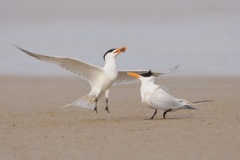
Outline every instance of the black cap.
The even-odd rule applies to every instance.
[[[150,77],[154,75],[150,69],[149,72],[141,74],[140,75],[144,77]]]
[[[105,56],[109,53],[110,53],[118,48],[114,48],[109,50],[104,54],[103,58],[105,61]]]

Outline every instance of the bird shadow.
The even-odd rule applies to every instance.
[[[183,120],[192,119],[193,117],[194,116],[186,115],[181,115],[181,116],[167,117],[165,119],[162,117],[159,118],[157,117],[153,119],[147,118],[144,120],[150,120],[151,121],[158,120],[162,120],[166,121],[171,120]]]
[[[106,116],[102,117],[101,115],[100,117],[93,115],[95,116],[91,117],[87,114],[87,117],[86,115],[84,116],[75,118],[74,122],[75,121],[89,123],[93,123],[93,122],[97,123],[106,122],[130,122],[139,121],[139,122],[143,121],[147,121],[152,122],[150,121],[155,121],[162,120],[160,121],[178,120],[184,120],[191,119],[195,116],[191,115],[185,115],[187,114],[179,115],[172,115],[166,116],[165,120],[163,117],[159,116],[160,117],[156,116],[155,117],[154,119],[150,119],[150,117],[142,116],[138,115],[140,116],[135,115],[137,116],[109,116],[111,117]],[[65,117],[64,120],[65,121],[69,120],[63,115],[67,114],[67,115],[73,112],[67,113],[62,112],[61,114],[60,112],[61,117],[63,116]],[[71,116],[72,118],[72,113]],[[68,115],[67,117],[69,117]]]
[[[130,121],[132,122],[137,121],[141,122],[142,121],[150,121],[148,122],[155,121],[160,121],[158,120],[164,121],[168,121],[172,120],[170,121],[177,120],[185,120],[194,118],[191,116],[174,116],[176,117],[163,118],[156,118],[152,119],[143,117],[118,117],[102,118],[91,118],[79,119],[79,121],[86,122],[130,122]]]

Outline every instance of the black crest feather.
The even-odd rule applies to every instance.
[[[109,50],[104,54],[103,58],[105,61],[105,56],[109,53],[110,53],[115,50],[117,49],[115,48]]]
[[[154,75],[150,69],[149,72],[141,74],[140,75],[144,77],[150,77]]]

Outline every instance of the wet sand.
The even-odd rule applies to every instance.
[[[162,111],[159,111],[154,120],[148,120],[155,111],[141,104],[141,100],[139,90],[139,84],[113,87],[110,93],[109,101],[110,115],[104,110],[105,104],[103,98],[100,102],[97,114],[90,110],[79,108],[70,107],[62,109],[59,108],[75,100],[88,93],[90,89],[88,83],[75,77],[40,77],[0,76],[0,159],[9,160],[26,159],[39,159],[43,160],[54,159],[96,159],[100,160],[113,159],[168,159],[189,160],[193,159],[200,160],[233,160],[240,159],[240,108],[239,104],[240,86],[240,77],[178,77],[166,76],[157,81],[160,84],[164,84],[175,97],[187,99],[191,101],[206,99],[211,99],[215,101],[197,106],[198,110],[183,110],[167,114],[167,119],[162,119]]]

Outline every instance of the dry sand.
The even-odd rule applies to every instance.
[[[71,107],[60,110],[60,107],[79,98],[88,93],[90,88],[87,83],[75,77],[31,77],[1,76],[0,81],[0,160],[35,159],[47,160],[62,159],[96,159],[100,160],[113,159],[169,159],[188,160],[192,159],[201,160],[235,160],[240,159],[240,77],[170,77],[166,76],[158,82],[165,85],[174,96],[187,99],[192,101],[204,99],[212,99],[215,101],[197,106],[198,110],[183,110],[167,114],[167,119],[162,119],[162,113],[160,110],[154,120],[147,120],[155,111],[141,104],[139,89],[139,84],[113,87],[110,93],[110,115],[104,109],[104,100],[101,100],[97,114],[90,110]]]

